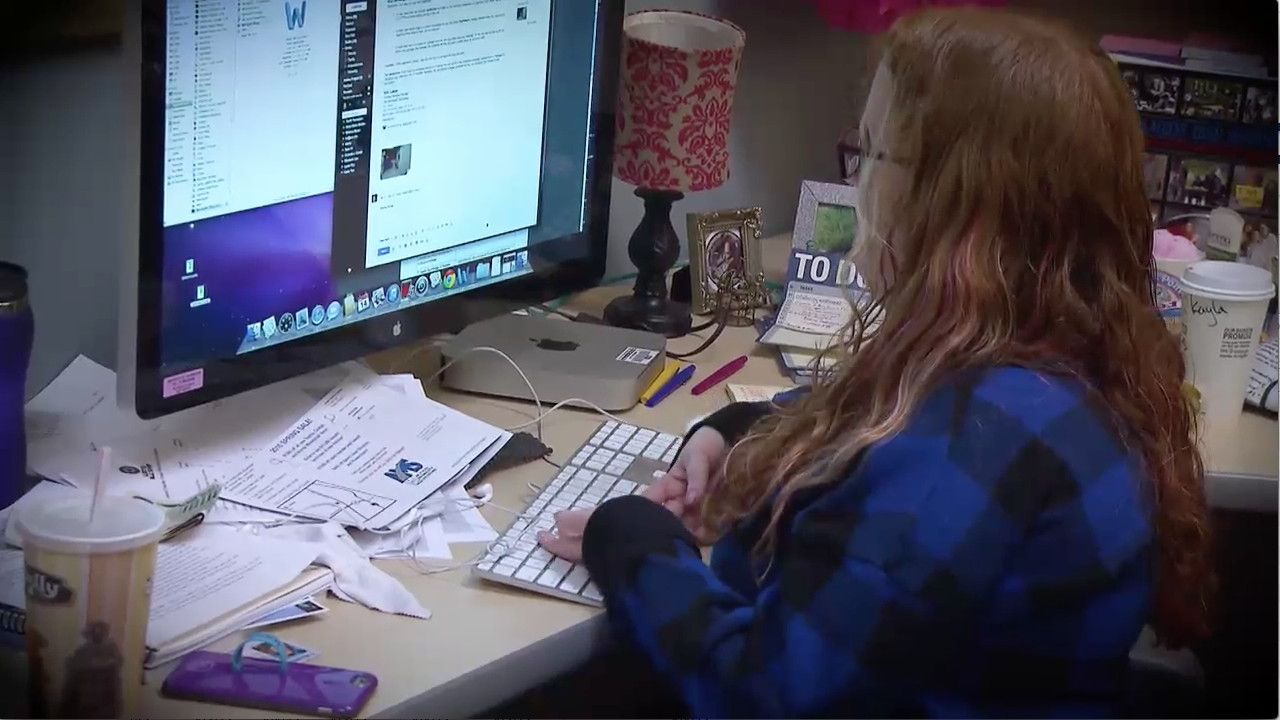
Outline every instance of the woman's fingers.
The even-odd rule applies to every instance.
[[[538,543],[552,554],[574,563],[581,562],[582,558],[582,542],[581,537],[569,537],[561,536],[549,531],[540,531],[537,536]]]
[[[581,539],[585,531],[585,527],[593,508],[558,512],[554,516],[556,533],[560,536]]]
[[[693,505],[702,497],[706,490],[710,467],[710,463],[704,452],[690,452],[685,462],[686,479],[685,500],[686,505]]]
[[[549,552],[572,562],[580,562],[582,558],[582,539],[586,524],[595,508],[556,512],[554,531],[542,531],[537,534],[537,542]]]
[[[642,496],[656,503],[664,505],[671,500],[684,497],[685,491],[685,482],[673,475],[667,474],[648,485],[642,492]]]

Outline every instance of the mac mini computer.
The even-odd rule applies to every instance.
[[[633,407],[665,365],[666,337],[643,331],[522,315],[506,314],[468,326],[443,347],[444,362],[455,362],[444,371],[441,384],[454,390],[534,401],[528,386],[508,361],[496,353],[474,349],[485,347],[503,352],[524,372],[544,406],[575,398],[587,401],[606,411],[623,411]]]

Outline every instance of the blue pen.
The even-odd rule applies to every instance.
[[[695,365],[689,364],[679,371],[645,403],[646,407],[654,407],[673,392],[682,386],[690,380],[696,371]]]

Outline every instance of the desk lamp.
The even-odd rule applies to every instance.
[[[720,187],[728,177],[728,139],[732,101],[745,35],[740,28],[724,20],[687,12],[644,10],[624,19],[620,83],[614,147],[614,175],[637,188],[634,193],[644,201],[644,214],[628,243],[628,256],[638,271],[632,295],[612,300],[603,314],[609,324],[677,337],[688,333],[692,324],[689,306],[669,300],[666,275],[680,256],[680,242],[670,219],[672,205],[687,193]]]

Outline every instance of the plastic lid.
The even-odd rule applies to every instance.
[[[1189,265],[1180,279],[1184,290],[1203,295],[1219,297],[1223,299],[1244,301],[1269,299],[1276,293],[1270,272],[1246,263],[1219,261],[1202,261]]]
[[[165,515],[160,508],[148,502],[131,497],[105,496],[100,498],[92,522],[89,518],[91,496],[87,495],[35,503],[23,508],[16,519],[18,532],[24,544],[52,551],[79,554],[100,554],[126,551],[158,541],[164,529]]]

